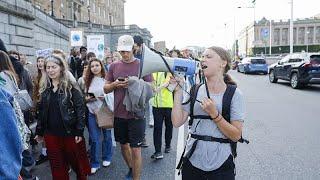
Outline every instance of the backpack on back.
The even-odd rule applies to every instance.
[[[227,87],[225,92],[223,96],[222,105],[222,114],[221,114],[225,120],[230,123],[230,117],[231,103],[232,99],[237,87],[236,85],[227,84]],[[186,104],[190,103],[190,115],[189,126],[192,126],[193,122],[195,118],[204,119],[209,119],[210,121],[211,117],[210,116],[196,115],[194,115],[194,104],[195,104],[199,88],[204,84],[202,82],[201,84],[197,84],[191,87],[190,92],[190,97],[188,101],[182,104]],[[237,142],[234,142],[230,140],[230,144],[233,157],[237,157]],[[242,143],[244,142],[248,144],[250,142],[247,140],[242,138],[242,135],[238,142]]]

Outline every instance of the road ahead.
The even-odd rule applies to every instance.
[[[262,179],[268,180],[273,179],[320,179],[320,141],[318,137],[320,125],[320,86],[315,86],[309,87],[303,90],[297,90],[291,89],[289,83],[280,81],[278,84],[270,84],[267,76],[261,75],[245,75],[232,71],[231,74],[238,83],[239,87],[245,96],[247,112],[243,132],[243,136],[250,140],[250,145],[242,144],[238,145],[238,156],[236,159],[237,174],[236,179],[246,180],[251,179],[257,180]],[[174,129],[172,145],[173,149],[171,153],[165,155],[164,159],[156,161],[150,159],[150,157],[154,151],[153,145],[143,149],[143,163],[142,180],[171,180],[175,179],[175,171],[178,129]],[[90,179],[109,179],[114,180],[123,179],[127,169],[121,157],[118,145],[115,150],[114,157],[111,166],[107,168],[101,168],[96,175],[88,177]],[[36,168],[35,173],[42,179],[51,179],[49,164],[47,163]],[[147,138],[150,145],[152,145],[152,128],[147,128]]]

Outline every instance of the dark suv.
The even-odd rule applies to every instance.
[[[290,81],[291,87],[295,89],[304,87],[309,84],[320,84],[320,53],[297,53],[291,54],[286,56],[282,59],[276,63],[269,66],[269,79],[271,83],[276,83],[278,79],[286,80]]]

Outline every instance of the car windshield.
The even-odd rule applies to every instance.
[[[310,57],[310,62],[313,62],[317,64],[320,64],[320,55],[313,55],[311,56]]]
[[[251,59],[251,63],[254,64],[266,64],[266,61],[263,59]]]

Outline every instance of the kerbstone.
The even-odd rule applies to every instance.
[[[4,31],[6,34],[15,35],[16,33],[16,26],[7,24],[5,24],[4,27]]]
[[[16,29],[16,34],[20,36],[28,37],[32,38],[33,37],[33,33],[32,30],[26,28],[20,27],[17,26]]]
[[[16,1],[14,0],[6,0],[6,4],[7,3],[11,5],[16,5]]]
[[[31,47],[19,46],[17,46],[17,48],[18,52],[23,54],[30,55],[34,55],[35,53],[35,49]]]
[[[6,47],[7,51],[13,50],[17,50],[16,46],[14,45],[9,44],[9,46],[7,43]]]
[[[34,23],[33,25],[32,21],[27,21],[29,20],[24,19],[11,15],[9,17],[9,24],[23,27],[31,29],[33,29]]]
[[[0,37],[2,41],[6,44],[9,44],[10,43],[10,39],[8,34],[6,34],[0,33]]]
[[[5,24],[4,23],[0,23],[0,33],[5,33]]]
[[[19,36],[12,36],[10,37],[11,43],[11,44],[16,45],[20,45],[24,46],[33,47],[34,41],[32,38],[28,38]]]
[[[8,24],[9,18],[8,14],[7,14],[0,12],[0,23],[4,23]]]

